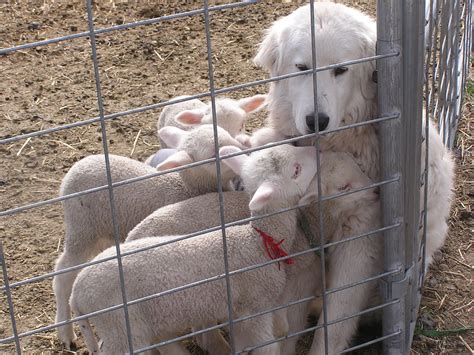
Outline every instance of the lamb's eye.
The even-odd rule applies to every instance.
[[[294,168],[294,172],[292,178],[295,179],[300,175],[301,171],[301,165],[299,163],[295,163]]]
[[[297,69],[301,71],[304,71],[309,70],[308,66],[304,64],[296,64]]]
[[[338,67],[334,69],[334,75],[337,76],[343,74],[348,71],[348,68],[346,67]]]

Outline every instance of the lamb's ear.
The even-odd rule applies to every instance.
[[[264,181],[258,188],[254,194],[249,204],[249,209],[253,211],[260,210],[267,205],[276,191],[275,185],[268,181]]]
[[[175,116],[175,120],[180,123],[184,125],[195,125],[200,124],[202,123],[202,119],[205,115],[205,110],[201,109],[195,109],[191,110],[186,110],[181,112]]]
[[[225,164],[233,171],[238,175],[240,175],[243,167],[245,163],[249,158],[247,155],[243,154],[241,155],[240,155],[224,159],[221,161]],[[219,156],[220,156],[241,152],[242,150],[237,147],[233,146],[224,146],[219,149]]]
[[[176,148],[180,146],[180,145],[184,139],[189,133],[179,128],[171,126],[167,126],[162,128],[158,131],[158,134],[163,141],[170,147],[172,148]]]
[[[233,137],[229,137],[229,141],[231,141],[227,144],[232,144],[228,146],[234,146],[242,150],[248,149],[248,147],[243,144],[240,140]],[[226,153],[229,154],[231,153]]]
[[[240,108],[241,108],[247,113],[255,112],[261,110],[266,104],[267,95],[254,95],[254,96],[238,100],[238,104]]]
[[[174,154],[169,157],[164,161],[158,165],[157,164],[156,170],[161,171],[176,168],[184,165],[189,164],[194,162],[187,152],[183,151],[178,151],[178,152]]]

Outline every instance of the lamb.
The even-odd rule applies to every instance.
[[[217,179],[214,164],[209,163],[201,166],[140,181],[132,184],[124,185],[114,189],[114,200],[120,241],[125,240],[127,233],[144,218],[159,207],[212,191],[216,191]],[[111,219],[111,213],[107,191],[100,191],[64,201],[63,203],[66,232],[64,250],[57,260],[55,270],[57,271],[83,263],[114,243],[114,229]],[[169,144],[177,149],[177,153],[170,157],[158,167],[163,170],[214,157],[213,127],[209,125],[202,125],[188,132],[172,127],[163,128],[160,133]],[[100,155],[94,155],[85,158],[75,164],[64,177],[60,190],[60,196],[107,184],[104,157]],[[117,182],[156,173],[156,170],[140,162],[120,156],[109,155],[113,182]],[[57,308],[56,323],[69,319],[71,314],[68,302],[73,284],[78,271],[73,271],[55,276],[53,284]],[[58,328],[59,339],[68,349],[75,338],[72,325],[69,324]],[[219,141],[220,145],[241,145],[224,130],[218,127]],[[224,190],[235,175],[231,170],[223,166],[221,172]]]
[[[140,223],[128,234],[126,242],[153,236],[157,237],[169,235],[184,235],[220,225],[220,207],[217,193],[208,193],[158,209]],[[286,303],[310,296],[314,294],[318,284],[319,262],[314,254],[299,256],[296,263],[288,272],[288,281],[284,292],[285,296],[279,304]],[[279,317],[273,318],[277,326],[273,334],[277,337],[303,330],[304,328],[309,310],[308,304],[292,305],[291,312],[287,317],[286,310],[279,311]],[[245,192],[226,191],[224,195],[224,209],[225,223],[241,220],[250,216],[250,212],[248,208],[249,198]],[[218,331],[214,331],[197,338],[198,344],[212,355],[229,353],[230,348]],[[319,228],[319,215],[316,204],[303,209],[311,228],[315,232],[313,238],[319,240],[318,234]],[[298,252],[306,250],[310,247],[307,238],[298,231],[293,252]],[[294,354],[298,337],[292,337],[284,342],[281,349],[281,354]],[[325,233],[330,236],[335,227],[325,208],[323,216]],[[205,210],[201,206],[206,206]]]
[[[127,236],[126,242],[147,237],[158,237],[170,235],[184,235],[200,231],[209,228],[219,226],[221,222],[220,217],[220,210],[219,197],[218,193],[209,193],[192,198],[159,208],[137,225]],[[223,192],[224,200],[224,211],[225,223],[241,220],[250,217],[250,212],[248,208],[249,198],[245,192],[229,191]],[[196,341],[201,348],[205,350],[211,355],[216,355],[225,354],[230,352],[230,347],[218,330],[196,336]],[[177,353],[176,349],[170,348],[173,344],[166,349],[171,354]]]
[[[245,123],[248,114],[258,111],[264,107],[266,100],[266,95],[257,95],[237,100],[229,98],[216,98],[215,102],[216,110],[216,118],[218,126],[223,127],[233,138],[245,132]],[[165,107],[160,115],[157,125],[158,132],[161,128],[171,126],[183,129],[189,129],[189,127],[201,124],[211,124],[213,123],[211,102],[205,104],[201,101],[196,99],[171,105]],[[160,138],[160,148],[167,148],[167,142]],[[190,96],[180,96],[175,99],[182,99]]]
[[[248,146],[250,142],[250,138],[245,132],[245,124],[248,114],[261,110],[265,105],[266,95],[257,95],[250,97],[237,100],[227,98],[216,98],[216,112],[218,125],[226,130],[241,143]],[[170,126],[187,130],[194,126],[201,124],[213,124],[211,103],[205,104],[201,101],[197,99],[186,101],[164,107],[157,123],[157,127],[158,131],[162,128]],[[145,160],[145,164],[155,167],[171,155],[175,153],[174,149],[167,148],[167,144],[158,134],[161,149],[156,153],[151,155]],[[190,96],[183,95],[174,99],[182,99]]]
[[[198,196],[159,208],[143,220],[129,232],[125,242],[128,242],[146,237],[174,235],[183,235],[192,233],[209,228],[221,225],[220,215],[219,194],[214,192]],[[248,208],[249,198],[245,192],[239,191],[226,191],[223,193],[224,199],[224,210],[225,222],[227,223],[250,217],[250,212]],[[181,222],[186,220],[186,224]]]
[[[132,300],[223,273],[222,237],[219,230],[197,237],[162,246],[123,258],[128,300]],[[233,169],[240,172],[247,191],[254,194],[248,206],[254,215],[269,213],[285,207],[308,201],[315,195],[314,189],[308,189],[316,173],[315,151],[313,147],[280,146],[255,153],[250,157],[240,155],[223,161]],[[152,299],[129,307],[133,340],[135,349],[182,334],[191,326],[205,327],[227,319],[226,293],[224,279],[190,288],[177,294]],[[293,252],[296,240],[304,240],[297,229],[297,211],[292,210],[280,214],[253,221],[248,225],[227,228],[227,241],[229,268],[233,271],[267,261],[269,257],[262,242],[263,232],[278,240],[285,238],[284,247]],[[231,279],[232,303],[235,318],[276,306],[286,287],[288,274],[294,266],[289,260],[280,263],[280,268],[273,264],[247,272],[234,274]],[[79,316],[113,305],[121,304],[120,287],[115,261],[108,261],[82,269],[74,284],[70,303],[75,314]],[[98,335],[103,340],[102,351],[108,355],[127,351],[128,347],[124,335],[125,328],[122,310],[118,310],[93,317]],[[273,317],[269,314],[234,324],[236,351],[273,339]],[[125,252],[157,244],[157,238],[149,237],[124,243],[121,250]],[[87,320],[81,322],[89,351],[98,352],[97,343]],[[274,344],[253,351],[256,354],[278,354],[278,344]],[[115,248],[110,248],[97,256],[95,260],[115,255]],[[283,250],[275,247],[275,254],[271,258],[286,255]],[[220,153],[225,154],[230,151],[222,148]]]

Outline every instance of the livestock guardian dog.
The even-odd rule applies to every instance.
[[[319,130],[322,131],[377,118],[376,84],[373,79],[375,61],[346,66],[342,65],[330,70],[317,73],[317,97]],[[340,4],[322,2],[315,4],[315,25],[316,61],[318,67],[345,62],[375,55],[376,37],[376,25],[373,19],[356,10]],[[252,146],[293,136],[297,136],[314,132],[314,99],[312,74],[271,82],[268,100],[270,113],[264,128],[256,133]],[[269,72],[271,77],[312,69],[310,8],[308,4],[278,20],[267,30],[254,61]],[[453,196],[454,164],[451,155],[446,149],[434,126],[430,121],[429,134],[429,172],[428,185],[426,266],[432,261],[433,253],[443,245],[448,231],[447,221]],[[323,136],[320,141],[322,150],[344,151],[350,153],[365,174],[373,181],[379,181],[379,145],[376,127],[369,125]],[[359,281],[353,271],[352,265],[369,264],[368,260],[353,252],[329,269],[328,281],[335,274],[347,273],[345,280]],[[356,328],[338,327],[337,323],[329,328],[329,352],[334,353],[346,349]],[[351,297],[336,297],[337,293],[328,299],[328,309],[337,309],[351,303]],[[324,346],[322,332],[317,332],[310,354],[320,354]],[[423,170],[425,151],[422,151]],[[379,254],[371,257],[379,259]],[[362,295],[368,299],[371,295]],[[330,289],[335,286],[328,284]]]

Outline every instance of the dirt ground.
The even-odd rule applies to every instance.
[[[164,101],[178,95],[199,93],[208,90],[207,59],[203,16],[194,16],[142,27],[104,34],[97,37],[102,90],[106,114]],[[98,113],[89,40],[84,38],[21,51],[0,57],[0,139],[20,134],[96,117]],[[473,192],[473,96],[468,96],[455,153],[458,165],[456,200],[450,222],[450,233],[446,244],[429,273],[424,290],[419,322],[413,344],[413,354],[469,354],[474,343],[474,334],[458,329],[473,326],[474,287],[472,283],[473,277],[474,252],[472,248],[473,222],[472,202]],[[75,162],[88,155],[102,152],[101,131],[96,123],[43,136],[0,145],[0,210],[5,210],[38,201],[56,197],[62,177]],[[252,65],[252,59],[263,32],[273,21],[297,8],[300,2],[278,4],[261,2],[244,8],[213,12],[211,16],[211,26],[216,88],[220,88],[265,78],[266,74]],[[63,228],[61,205],[56,203],[0,219],[0,239],[3,244],[10,283],[52,271],[56,259],[62,248]],[[7,47],[87,30],[84,1],[29,0],[0,2],[0,47]],[[157,150],[158,142],[154,132],[159,110],[152,110],[107,121],[107,136],[110,152],[141,160]],[[106,0],[95,2],[95,26],[99,28],[200,8],[201,2],[188,1],[172,6],[169,2]],[[22,332],[53,323],[55,309],[50,279],[13,289],[14,308],[18,329]],[[54,330],[21,339],[21,346],[26,353],[62,352]],[[12,333],[6,298],[3,294],[0,298],[0,338],[9,337]],[[348,1],[354,6],[374,15],[374,0]],[[265,85],[232,93],[232,98],[267,92]],[[14,352],[14,344],[0,345],[0,352]],[[249,129],[258,126],[261,121],[262,114],[249,123]],[[85,352],[80,341],[77,352]]]

